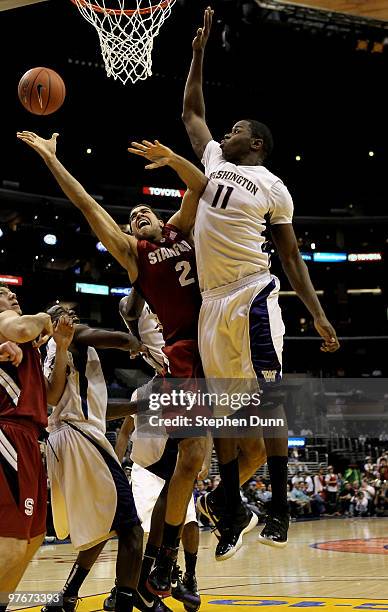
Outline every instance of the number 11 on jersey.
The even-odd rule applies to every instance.
[[[234,188],[230,186],[227,187],[224,185],[219,184],[212,203],[211,204],[212,207],[225,209],[227,205]],[[218,205],[221,195],[224,191],[225,190],[226,190],[219,206]]]

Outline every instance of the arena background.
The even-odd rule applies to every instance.
[[[388,497],[387,459],[388,429],[387,361],[388,221],[386,87],[388,56],[388,3],[381,1],[305,0],[304,4],[359,9],[359,17],[308,8],[274,0],[212,0],[216,16],[206,55],[205,83],[208,123],[217,140],[239,119],[252,118],[268,123],[274,134],[276,148],[267,166],[288,185],[295,201],[295,232],[317,291],[342,343],[336,354],[323,354],[308,311],[290,289],[271,242],[272,270],[281,277],[281,304],[286,327],[284,365],[291,388],[286,404],[294,419],[290,423],[289,484],[306,488],[308,479],[315,478],[309,500],[300,505],[290,497],[291,518],[290,541],[284,555],[269,547],[258,547],[256,530],[246,538],[244,549],[228,564],[214,564],[214,537],[201,521],[199,577],[203,612],[211,610],[304,607],[387,610],[386,574]],[[183,90],[191,56],[191,41],[208,1],[178,0],[154,47],[154,74],[148,81],[125,86],[106,77],[95,31],[84,21],[69,0],[50,0],[8,11],[10,0],[0,0],[0,47],[2,55],[0,201],[0,279],[14,284],[25,314],[40,310],[58,300],[77,307],[82,321],[98,327],[125,330],[118,314],[119,296],[110,290],[130,287],[126,274],[108,254],[97,249],[97,241],[78,211],[64,198],[38,156],[15,139],[17,130],[33,130],[46,137],[59,131],[58,154],[66,166],[124,227],[131,207],[142,202],[155,206],[165,219],[180,205],[176,190],[184,187],[170,170],[144,172],[142,161],[127,154],[129,141],[156,138],[195,161],[181,118]],[[67,95],[63,108],[51,116],[37,117],[24,110],[16,97],[19,78],[35,65],[56,69],[66,83]],[[20,589],[36,591],[60,590],[75,558],[72,545],[56,541],[49,509],[47,541],[29,567]],[[100,351],[111,402],[127,400],[135,387],[153,373],[140,358],[132,361],[121,351]],[[112,587],[117,543],[113,540],[108,544],[81,591],[80,612],[100,611],[105,595]],[[261,512],[270,493],[266,465],[244,489],[244,499]],[[338,493],[321,501],[315,480],[320,469],[326,474],[331,463],[338,481]],[[218,463],[213,459],[209,480],[196,483],[195,496],[217,485]],[[371,485],[375,491],[364,510],[357,507],[357,493],[365,495]],[[107,437],[114,443],[120,422],[110,422]],[[76,292],[76,283],[87,283],[87,291],[105,291],[107,295]],[[46,235],[56,236],[55,245],[43,242]],[[182,606],[168,599],[175,612]],[[123,465],[131,468],[128,453]],[[345,498],[347,482],[352,492]],[[173,191],[160,196],[162,188]]]
[[[387,375],[387,188],[385,179],[387,163],[387,136],[385,87],[388,59],[388,23],[303,8],[276,2],[214,0],[215,21],[205,60],[205,92],[208,122],[217,140],[240,118],[254,118],[266,122],[274,132],[275,150],[267,166],[284,180],[294,197],[296,233],[316,288],[342,342],[341,350],[333,355],[321,353],[311,318],[298,298],[293,295],[271,244],[273,271],[281,277],[282,292],[281,303],[286,325],[285,372],[322,377],[382,378]],[[129,287],[127,275],[108,254],[96,250],[97,241],[77,210],[65,200],[38,156],[16,140],[16,130],[31,129],[46,137],[59,131],[58,154],[68,168],[123,226],[127,223],[130,207],[141,202],[155,206],[166,219],[179,205],[180,197],[148,196],[145,187],[183,189],[171,170],[143,171],[143,161],[130,156],[126,150],[130,141],[154,137],[195,161],[180,117],[184,84],[191,57],[191,41],[207,2],[179,0],[154,45],[154,77],[127,87],[106,77],[95,32],[68,0],[51,0],[20,9],[1,12],[2,90],[2,162],[0,168],[0,275],[23,277],[22,285],[15,287],[25,312],[35,312],[60,299],[78,306],[82,320],[96,326],[123,329],[118,313],[119,296],[76,293],[76,283],[88,283],[112,288]],[[33,66],[47,66],[59,72],[65,80],[68,95],[61,110],[44,118],[27,113],[17,99],[17,83],[24,72]],[[148,371],[140,359],[130,363],[125,354],[112,352],[101,353],[112,396],[127,397],[140,374]],[[46,234],[55,234],[58,243],[49,246],[42,241]],[[320,254],[329,253],[328,261],[312,261]],[[387,410],[383,405],[378,418],[388,419]]]

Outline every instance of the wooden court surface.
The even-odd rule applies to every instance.
[[[204,612],[230,610],[280,610],[299,608],[310,610],[319,608],[327,612],[346,608],[352,610],[388,610],[388,519],[330,519],[292,524],[290,528],[290,539],[287,548],[278,550],[257,543],[258,530],[246,535],[244,546],[231,560],[217,563],[214,558],[215,537],[207,532],[201,533],[199,559],[197,575],[203,603],[200,609]],[[39,592],[56,591],[61,589],[74,561],[75,552],[70,544],[43,546],[27,571],[18,590]],[[87,612],[101,610],[104,595],[113,585],[117,541],[108,542],[100,558],[91,572],[80,594],[83,598],[76,611]],[[183,610],[183,605],[169,598],[164,602],[175,611]]]

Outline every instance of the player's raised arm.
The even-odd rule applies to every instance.
[[[50,140],[46,140],[32,132],[25,131],[17,133],[17,137],[36,151],[42,158],[65,194],[74,205],[81,210],[93,231],[111,254],[127,271],[132,282],[137,279],[137,253],[136,240],[124,233],[108,213],[90,196],[79,182],[69,173],[56,156],[56,141],[59,134],[53,134]]]
[[[282,265],[291,285],[299,297],[303,302],[313,317],[316,330],[323,339],[321,350],[325,352],[333,352],[339,349],[339,343],[334,329],[327,318],[311,281],[308,269],[300,254],[292,223],[282,223],[280,224],[271,225],[271,234],[280,257]]]
[[[199,28],[192,44],[193,50],[193,55],[189,73],[184,91],[183,112],[182,117],[193,148],[197,156],[202,159],[203,153],[207,144],[212,138],[211,134],[207,126],[205,116],[205,106],[202,83],[203,79],[203,63],[205,47],[210,33],[214,11],[209,6],[204,13],[204,20],[203,27]]]
[[[145,169],[153,169],[164,166],[170,166],[178,175],[185,184],[188,189],[201,195],[207,184],[208,180],[204,173],[188,160],[178,155],[171,149],[163,145],[157,139],[153,143],[144,139],[142,143],[132,142],[132,147],[128,148],[128,151],[134,154],[154,162],[147,165]]]
[[[72,318],[66,315],[62,315],[55,323],[53,327],[53,337],[56,344],[56,349],[54,366],[49,377],[45,377],[47,400],[49,405],[56,406],[60,400],[64,392],[67,381],[68,358],[67,351],[73,339],[74,329]]]
[[[188,189],[184,197],[179,211],[172,216],[168,222],[174,225],[184,233],[188,235],[192,230],[195,220],[199,199],[207,185],[208,180],[201,170],[184,158],[176,154],[170,149],[161,144],[156,139],[154,143],[144,140],[140,143],[133,142],[129,151],[153,162],[145,167],[148,169],[152,169],[163,166],[171,166],[186,185]]]

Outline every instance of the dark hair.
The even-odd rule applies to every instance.
[[[274,145],[273,137],[271,132],[269,128],[264,124],[255,120],[250,119],[246,119],[247,123],[249,124],[251,129],[252,137],[259,138],[263,140],[263,145],[264,159],[272,153]]]
[[[8,288],[9,290],[9,285],[3,282],[0,282],[0,287]]]
[[[46,313],[49,314],[53,322],[55,322],[63,315],[67,313],[66,309],[60,304],[56,304],[46,309]]]
[[[49,306],[51,307],[46,309],[47,314],[49,314],[53,323],[56,323],[61,316],[69,314],[69,311],[75,312],[71,309],[67,308],[61,304],[54,304],[53,306]],[[78,324],[79,320],[79,317],[74,314],[73,322]]]

